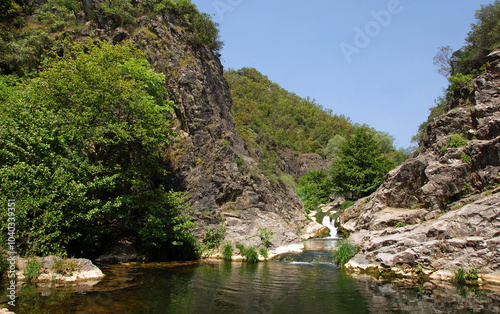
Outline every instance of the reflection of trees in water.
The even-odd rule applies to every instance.
[[[28,287],[21,291],[20,306],[16,306],[16,313],[50,313],[69,312],[92,313],[294,313],[431,313],[437,312],[452,313],[476,312],[489,313],[500,313],[500,288],[493,290],[465,287],[458,289],[452,285],[434,286],[428,283],[413,287],[396,283],[382,283],[370,277],[359,276],[354,278],[340,271],[334,265],[306,264],[293,264],[273,261],[264,263],[187,263],[115,265],[103,268],[107,276],[98,283],[86,288],[68,287],[63,288],[47,287],[42,288]]]
[[[419,284],[415,286],[395,282],[391,283],[382,283],[371,277],[359,276],[357,278],[360,290],[368,302],[369,306],[371,312],[380,313],[393,311],[397,312],[420,313],[434,313],[438,312],[449,313],[500,313],[500,289],[497,287],[490,287],[494,290],[490,290],[476,286],[456,286],[444,284],[438,286],[431,283]]]
[[[301,276],[299,272],[291,270],[283,274],[283,269],[274,267],[269,263],[218,263],[214,264],[201,265],[196,271],[194,276],[190,283],[190,289],[197,292],[192,297],[190,311],[200,313],[272,313],[276,307],[283,303],[288,293],[294,294],[294,290],[300,289]],[[286,292],[283,288],[284,284],[288,288]]]

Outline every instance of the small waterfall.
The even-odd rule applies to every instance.
[[[327,238],[331,238],[335,239],[338,238],[337,229],[335,226],[335,221],[330,219],[331,218],[327,215],[326,215],[323,217],[322,224],[323,225],[330,229],[330,236]]]

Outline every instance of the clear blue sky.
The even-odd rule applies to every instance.
[[[390,133],[396,140],[396,146],[405,148],[411,145],[411,137],[416,134],[419,124],[427,119],[429,111],[437,97],[443,95],[443,90],[447,85],[447,80],[438,74],[432,60],[440,46],[450,45],[455,50],[463,46],[471,23],[475,22],[474,13],[483,5],[495,2],[487,0],[315,0],[309,1],[285,0],[192,0],[200,11],[213,15],[213,20],[220,23],[221,38],[225,43],[222,53],[222,61],[225,68],[253,67],[287,90],[305,98],[309,96],[322,106],[349,117],[353,123],[367,124],[380,131]]]

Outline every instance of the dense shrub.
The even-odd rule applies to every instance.
[[[464,138],[459,134],[452,134],[449,139],[447,143],[448,148],[458,148],[466,146],[468,144],[468,140]]]
[[[164,76],[153,71],[142,53],[130,46],[102,44],[71,44],[60,58],[52,59],[49,67],[40,73],[39,77],[12,85],[3,80],[3,87],[10,91],[0,96],[6,99],[0,103],[0,195],[3,199],[15,198],[19,209],[16,213],[18,236],[18,252],[23,255],[37,255],[60,254],[92,256],[124,235],[135,237],[145,252],[153,258],[179,258],[184,254],[194,254],[196,247],[187,230],[193,226],[182,203],[182,194],[167,190],[163,182],[168,182],[167,166],[163,151],[173,134],[167,117],[173,109],[173,104],[165,100]],[[2,235],[6,234],[6,212],[0,213]]]
[[[225,237],[225,229],[222,225],[219,229],[214,229],[210,227],[208,227],[205,231],[202,241],[206,249],[214,249],[219,247],[223,241]]]
[[[236,244],[236,247],[240,250],[240,254],[244,257],[248,263],[255,263],[259,261],[258,254],[256,248],[252,246],[248,247],[243,246],[245,245],[240,244]]]
[[[248,263],[255,263],[259,261],[258,254],[255,247],[252,246],[245,249],[243,253]]]
[[[306,211],[316,210],[314,209],[321,204],[327,204],[329,197],[333,191],[333,185],[331,179],[328,174],[325,170],[318,170],[314,171],[311,171],[307,173],[300,178],[295,191],[300,198],[304,204]]]

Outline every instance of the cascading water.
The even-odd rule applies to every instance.
[[[322,225],[326,226],[330,231],[329,237],[311,239],[303,242],[304,248],[302,252],[298,253],[288,253],[282,254],[274,258],[275,260],[290,263],[297,264],[320,265],[328,265],[333,266],[332,250],[336,247],[338,238],[339,239],[335,225],[335,220],[332,220],[329,215],[322,213],[323,217],[317,217],[318,212],[312,212],[311,216],[317,219],[321,219]]]
[[[330,229],[330,234],[328,238],[335,239],[337,239],[338,238],[337,229],[335,225],[335,221],[331,219],[328,215],[326,215],[323,217],[322,224],[323,225]]]

